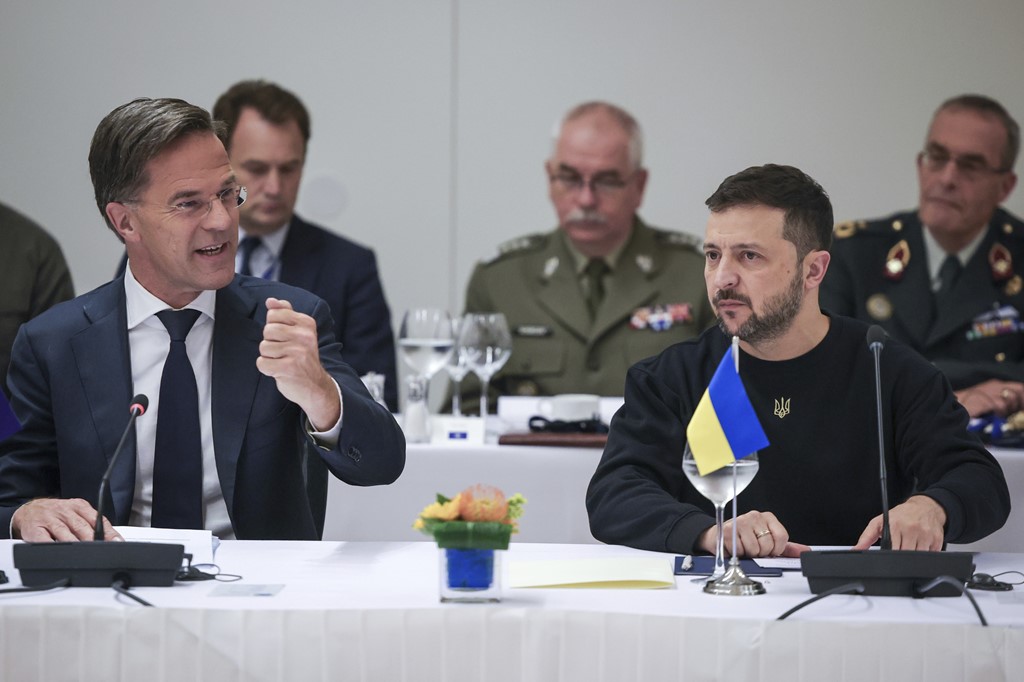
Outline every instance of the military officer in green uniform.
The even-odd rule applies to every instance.
[[[836,226],[832,262],[823,284],[822,308],[880,325],[893,337],[906,342],[944,371],[971,417],[987,414],[1005,415],[1024,409],[1024,223],[999,206],[1015,187],[1014,165],[1019,148],[1019,126],[998,102],[979,95],[963,95],[944,102],[934,115],[923,150],[918,156],[919,206],[916,211],[896,214],[880,220],[847,222]]]
[[[635,362],[655,354],[674,343],[695,336],[715,319],[705,292],[702,249],[696,237],[649,227],[637,216],[648,174],[642,166],[642,136],[636,120],[622,108],[603,102],[589,102],[575,107],[564,116],[551,158],[546,161],[550,197],[559,219],[559,228],[551,232],[520,237],[504,244],[495,258],[477,265],[466,290],[466,312],[504,312],[513,338],[511,357],[492,385],[503,395],[552,395],[562,393],[589,393],[611,396],[622,395],[626,371]]]

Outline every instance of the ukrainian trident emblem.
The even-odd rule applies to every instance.
[[[787,416],[790,412],[790,407],[791,399],[782,398],[774,400],[774,415],[781,419]]]

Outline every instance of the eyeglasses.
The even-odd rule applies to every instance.
[[[1006,173],[1010,169],[993,167],[980,155],[954,155],[944,148],[937,146],[930,146],[918,154],[918,159],[930,172],[939,172],[945,169],[949,162],[953,162],[958,173],[968,180],[975,180],[987,175],[996,175]]]
[[[229,187],[217,193],[207,200],[203,200],[196,198],[190,198],[184,199],[172,205],[154,204],[150,202],[144,202],[137,200],[130,200],[121,203],[148,204],[165,208],[168,212],[178,217],[195,220],[206,217],[211,211],[214,202],[219,201],[226,210],[239,207],[245,203],[247,192],[245,186],[238,186]]]
[[[591,179],[585,179],[577,173],[566,171],[560,171],[549,176],[551,181],[560,192],[567,193],[577,193],[582,191],[584,187],[588,187],[594,194],[600,197],[609,197],[614,196],[621,192],[634,177],[636,172],[624,179],[615,174],[603,174]]]

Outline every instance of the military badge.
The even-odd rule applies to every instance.
[[[559,265],[559,258],[556,256],[552,256],[544,263],[543,275],[544,279],[550,279],[557,269]]]
[[[1024,325],[1021,321],[1019,311],[1014,307],[1009,305],[1001,306],[996,305],[991,310],[976,317],[972,320],[971,329],[965,334],[968,341],[1016,333],[1024,330]]]
[[[902,280],[906,268],[909,263],[910,257],[910,251],[909,246],[906,240],[901,240],[889,250],[886,259],[883,274],[888,280],[896,282]]]
[[[870,317],[877,321],[883,322],[891,319],[893,312],[893,307],[891,302],[887,296],[883,294],[874,294],[867,299],[865,307]]]
[[[639,269],[645,274],[649,274],[653,267],[653,260],[650,255],[641,254],[636,256],[635,262]]]
[[[988,255],[988,260],[990,265],[993,281],[998,282],[1004,281],[1013,277],[1013,271],[1012,256],[1007,248],[1002,244],[997,242],[992,246]]]
[[[693,316],[691,303],[660,305],[640,308],[634,311],[630,319],[630,327],[635,330],[650,329],[654,331],[664,331],[669,329],[674,325],[692,322]]]
[[[1006,284],[1003,291],[1009,296],[1016,296],[1021,292],[1023,283],[1020,275],[1014,275]]]

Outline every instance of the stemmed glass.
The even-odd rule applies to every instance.
[[[455,346],[449,355],[444,367],[454,385],[452,395],[452,415],[456,417],[462,416],[461,409],[461,382],[470,371],[468,354],[460,340],[460,330],[470,315],[466,315],[463,319],[452,319],[452,325],[456,340]]]
[[[399,346],[404,362],[415,372],[415,378],[423,390],[420,394],[425,396],[426,386],[433,375],[443,367],[452,350],[455,340],[451,319],[447,311],[435,308],[414,308],[406,312],[401,325],[399,337]]]
[[[759,466],[756,452],[701,477],[689,445],[686,444],[683,456],[683,471],[695,489],[715,506],[717,530],[716,554],[714,571],[708,580],[708,584],[720,579],[726,574],[724,558],[724,507],[734,497],[734,470],[735,472],[735,494],[742,492],[754,478]]]
[[[500,313],[470,313],[465,316],[459,339],[460,348],[465,351],[470,369],[480,378],[481,384],[480,413],[485,425],[488,412],[488,397],[490,378],[504,366],[510,356],[512,346],[511,337],[505,316]]]

